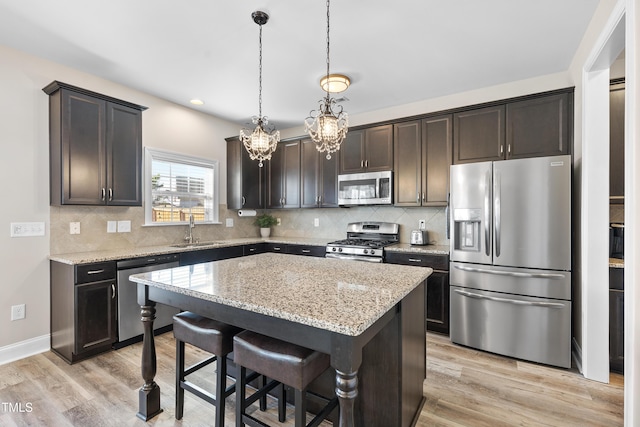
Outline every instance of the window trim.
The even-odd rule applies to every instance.
[[[161,226],[184,225],[188,224],[188,221],[171,222],[152,222],[152,208],[151,204],[152,196],[152,178],[151,174],[152,168],[152,163],[153,159],[179,163],[186,163],[198,166],[212,168],[213,172],[213,195],[212,199],[213,207],[213,220],[209,221],[196,221],[197,224],[220,224],[219,219],[219,206],[220,192],[219,169],[219,161],[215,159],[207,159],[183,154],[171,151],[145,147],[144,152],[144,195],[143,199],[144,215],[144,226]]]

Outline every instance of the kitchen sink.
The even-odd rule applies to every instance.
[[[211,241],[209,242],[184,243],[171,245],[170,244],[171,247],[180,248],[188,248],[199,247],[214,246],[226,243],[227,242],[221,241]]]

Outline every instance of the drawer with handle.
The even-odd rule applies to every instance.
[[[385,262],[389,263],[405,265],[410,265],[433,268],[435,270],[449,271],[449,257],[446,255],[419,254],[403,252],[397,252],[385,251]]]
[[[103,263],[82,264],[76,266],[76,284],[95,282],[104,280],[115,279],[117,274],[116,262],[101,262]]]

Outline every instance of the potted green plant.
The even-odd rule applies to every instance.
[[[260,232],[262,237],[269,237],[270,235],[271,227],[277,224],[277,220],[274,216],[264,213],[266,214],[261,214],[256,217],[255,221],[255,225],[260,226]]]

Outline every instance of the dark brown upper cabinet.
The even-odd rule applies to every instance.
[[[268,165],[268,185],[267,208],[300,208],[300,140],[279,143]]]
[[[624,79],[618,79],[611,82],[610,91],[610,203],[619,204],[624,203],[624,176],[625,162],[624,142],[625,86]]]
[[[383,171],[388,171],[393,169],[393,125],[383,125],[374,127],[349,131],[339,151],[340,155],[340,173],[344,174],[368,172]]]
[[[505,105],[499,105],[455,113],[453,114],[454,137],[453,164],[500,160],[504,158],[505,148]]]
[[[523,100],[454,113],[454,139],[453,164],[474,162],[570,154],[573,104],[573,93],[564,92],[550,94],[535,95]]]
[[[451,163],[452,137],[452,115],[448,114],[420,120],[394,124],[394,190],[396,206],[441,206],[446,205],[449,188],[449,167]]]
[[[251,160],[242,142],[236,137],[227,139],[227,208],[236,210],[243,209],[264,209],[266,205],[266,174],[268,161],[263,163],[263,167],[259,167],[258,160]]]
[[[569,94],[563,93],[554,95],[538,97],[517,102],[508,103],[506,107],[506,158],[511,159],[569,154],[569,116]]]
[[[142,135],[141,114],[147,108],[63,83],[54,81],[42,90],[49,95],[50,155],[50,205],[91,205],[142,206]]]
[[[302,139],[301,144],[301,208],[326,207],[338,207],[337,197],[338,193],[337,186],[337,181],[339,161],[339,156],[334,154],[330,159],[326,159],[326,153],[319,152],[316,148],[316,144],[310,139]]]

